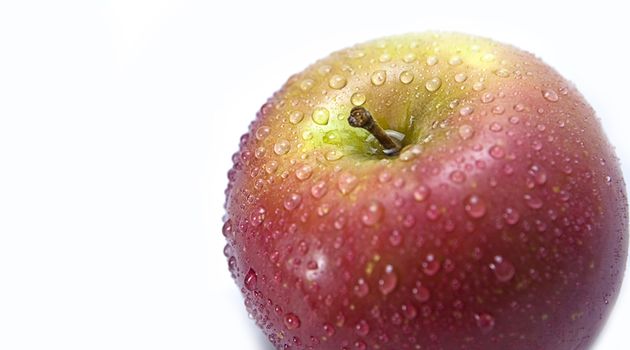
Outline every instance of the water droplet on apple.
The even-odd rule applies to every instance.
[[[485,92],[481,97],[482,104],[483,103],[489,103],[493,101],[494,101],[495,98],[493,93],[489,92]]]
[[[483,91],[481,90],[485,89],[485,85],[482,81],[478,81],[473,84],[473,90],[478,92],[479,91]]]
[[[430,299],[431,295],[431,293],[429,289],[422,285],[421,281],[417,281],[416,286],[412,289],[412,293],[414,297],[418,302],[422,303],[426,302]]]
[[[290,143],[286,140],[279,140],[274,146],[274,153],[278,155],[283,155],[289,152],[290,148]]]
[[[458,133],[459,135],[462,140],[466,140],[472,137],[474,133],[474,129],[470,125],[466,124],[459,126]]]
[[[438,220],[441,214],[439,208],[434,204],[430,204],[427,209],[425,213],[425,215],[429,220],[434,221]]]
[[[494,71],[494,74],[500,77],[504,77],[502,78],[508,77],[510,76],[510,72],[508,69],[504,68],[501,68]]]
[[[539,166],[535,164],[530,167],[530,168],[528,172],[534,179],[536,183],[536,184],[541,185],[545,184],[547,180],[547,175],[545,171]]]
[[[358,183],[358,178],[355,176],[349,173],[344,173],[340,175],[338,182],[338,188],[341,193],[345,195],[351,192],[357,187]]]
[[[257,276],[256,272],[252,269],[250,268],[247,274],[245,275],[244,282],[245,288],[252,292],[255,288],[257,283]]]
[[[361,214],[361,220],[364,225],[368,226],[372,226],[379,222],[383,215],[383,210],[384,212],[383,205],[379,202],[374,199]]]
[[[501,159],[505,157],[505,153],[504,149],[500,146],[498,145],[494,145],[489,149],[489,153],[492,158],[497,159]]]
[[[312,131],[308,130],[304,130],[302,134],[302,138],[305,140],[309,140],[312,139],[313,135]]]
[[[539,198],[535,196],[529,194],[525,194],[524,197],[525,201],[528,206],[529,207],[533,209],[540,209],[543,205],[543,201]]]
[[[465,201],[465,210],[470,217],[476,219],[480,218],[484,216],[486,212],[486,205],[482,198],[475,194],[474,194],[467,197]]]
[[[272,174],[277,170],[278,166],[278,162],[276,161],[270,161],[270,162],[264,165],[265,170],[268,174]]]
[[[491,53],[486,53],[482,56],[481,60],[484,62],[491,62],[495,60],[495,55]]]
[[[354,293],[360,298],[362,298],[366,296],[369,292],[369,287],[363,278],[358,278],[357,283],[354,287]]]
[[[408,84],[412,82],[414,78],[414,76],[412,72],[408,71],[402,71],[399,77],[400,81],[404,84]]]
[[[304,114],[300,111],[295,111],[290,114],[289,119],[290,123],[295,124],[297,124],[303,120],[304,116]]]
[[[374,72],[371,76],[371,83],[376,86],[380,86],[384,84],[387,78],[387,76],[386,71],[382,70],[379,70]]]
[[[250,223],[255,227],[260,226],[264,220],[266,211],[263,207],[259,207],[258,209],[254,210],[250,216]]]
[[[479,314],[475,314],[474,317],[477,326],[481,331],[484,334],[490,333],[494,328],[495,326],[495,318],[492,316],[486,313],[483,313]]]
[[[309,90],[313,87],[314,83],[315,82],[311,79],[305,79],[300,83],[300,87],[303,91],[307,91]]]
[[[450,175],[449,177],[451,181],[452,181],[455,183],[463,183],[466,179],[466,175],[463,171],[459,170],[454,170]]]
[[[439,261],[434,258],[436,257],[432,254],[428,254],[426,258],[422,263],[422,271],[428,276],[432,276],[436,275],[439,271],[441,267],[441,265]]]
[[[318,73],[321,75],[326,75],[330,73],[332,69],[333,68],[329,65],[323,65],[318,68]]]
[[[414,305],[408,302],[402,305],[401,308],[403,314],[407,319],[412,320],[416,318],[417,314],[417,310]]]
[[[222,230],[223,236],[229,238],[233,236],[233,226],[232,221],[233,220],[229,219],[223,224]]]
[[[462,72],[455,74],[454,78],[456,82],[461,83],[467,80],[467,78],[468,78],[466,74]]]
[[[438,62],[438,58],[435,56],[428,56],[426,60],[427,65],[432,66],[436,65]]]
[[[518,103],[513,106],[514,111],[521,112],[525,110],[525,106],[522,103]]]
[[[513,264],[501,256],[495,256],[494,263],[490,264],[490,268],[494,271],[495,277],[501,282],[508,282],[514,277],[515,273],[515,268]]]
[[[456,66],[462,64],[463,61],[462,61],[461,57],[457,56],[453,56],[448,60],[449,65]]]
[[[340,89],[344,88],[347,84],[347,80],[344,76],[336,74],[335,73],[329,80],[328,84],[330,88],[335,89]]]
[[[360,320],[355,326],[355,330],[358,336],[366,336],[369,334],[370,328],[368,323],[364,320]]]
[[[379,56],[379,62],[384,63],[389,62],[391,59],[391,55],[388,53],[384,53]]]
[[[288,196],[284,201],[284,208],[290,211],[293,210],[299,206],[302,200],[302,196],[298,194],[294,193]]]
[[[462,116],[467,116],[473,113],[474,112],[474,108],[471,106],[464,106],[459,110],[459,114]]]
[[[419,185],[414,191],[413,195],[415,200],[419,202],[423,202],[424,201],[429,197],[431,192],[430,188],[424,185]]]
[[[328,109],[322,107],[318,107],[314,109],[314,110],[311,117],[312,117],[313,122],[314,122],[319,125],[327,125],[329,120],[330,114],[328,110]]]
[[[305,164],[298,168],[295,172],[296,177],[300,180],[304,181],[311,177],[313,170],[313,168],[309,165]]]
[[[323,326],[324,334],[325,332],[326,336],[330,337],[334,336],[335,332],[335,330],[334,326],[328,323],[325,323]]]
[[[408,53],[404,55],[403,60],[406,63],[411,63],[415,61],[416,59],[416,55],[413,53]]]
[[[324,181],[320,181],[311,187],[311,194],[313,197],[318,199],[324,196],[327,192],[327,187],[325,182]]]
[[[366,95],[365,95],[362,93],[356,92],[358,93],[354,93],[351,97],[351,103],[355,106],[359,106],[363,105],[366,101]]]
[[[340,159],[343,157],[343,153],[341,151],[332,149],[334,150],[329,150],[325,155],[326,160],[331,161],[335,161]]]
[[[499,105],[492,107],[492,113],[496,115],[501,115],[505,112],[505,108],[503,106]]]
[[[258,128],[255,133],[255,136],[257,140],[262,140],[266,138],[270,133],[270,128],[267,126],[262,126]]]
[[[394,230],[390,233],[389,237],[389,241],[392,246],[395,247],[399,246],[402,242],[403,238],[399,230]]]
[[[257,148],[256,149],[254,154],[257,159],[261,159],[263,158],[266,151],[264,147],[261,146]]]
[[[441,86],[442,82],[440,78],[438,77],[434,77],[426,82],[425,84],[425,88],[430,92],[434,92],[438,90]]]
[[[550,89],[545,89],[543,90],[542,91],[543,96],[547,101],[552,102],[556,102],[560,99],[559,98],[558,94],[554,91]]]
[[[385,268],[385,272],[381,278],[378,282],[379,290],[383,295],[387,295],[394,291],[395,287],[396,289],[398,279],[393,267],[393,266],[388,264]]]
[[[520,219],[520,215],[517,210],[510,207],[506,208],[504,213],[503,216],[507,224],[511,225],[515,225],[519,220]]]
[[[284,319],[284,323],[287,329],[289,330],[293,330],[299,328],[301,324],[301,322],[298,316],[292,313],[289,313],[285,315]]]

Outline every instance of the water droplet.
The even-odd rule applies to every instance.
[[[432,66],[436,65],[438,62],[438,58],[435,56],[428,56],[426,60],[427,65]]]
[[[439,261],[435,259],[434,255],[430,253],[422,263],[422,271],[428,276],[432,276],[436,275],[439,271],[441,267],[441,265]]]
[[[556,102],[559,100],[559,96],[558,95],[555,91],[549,89],[545,89],[543,90],[542,91],[543,96],[547,101],[552,102]]]
[[[504,213],[503,216],[507,224],[511,225],[515,225],[519,220],[520,219],[520,215],[517,210],[510,207],[506,208]]]
[[[265,148],[261,146],[256,149],[254,154],[257,159],[259,159],[263,158],[263,157],[266,152]]]
[[[530,167],[530,168],[528,172],[534,179],[536,183],[536,184],[541,185],[545,184],[547,180],[547,175],[545,171],[539,166],[535,164]]]
[[[251,291],[255,289],[257,282],[257,276],[256,272],[252,269],[250,268],[244,279],[244,284],[247,289]]]
[[[351,192],[357,187],[358,183],[358,178],[355,176],[351,174],[347,173],[344,173],[340,175],[338,182],[338,188],[341,193],[345,195]]]
[[[231,219],[229,219],[223,224],[222,231],[224,237],[232,237],[234,233],[233,231],[233,227]]]
[[[328,84],[330,88],[337,89],[341,89],[347,85],[347,80],[344,76],[336,74],[329,79],[329,80]]]
[[[489,127],[490,130],[494,132],[499,132],[503,130],[503,128],[500,124],[496,122],[492,122]]]
[[[311,117],[312,117],[313,122],[314,122],[319,125],[324,125],[328,124],[330,114],[328,110],[328,109],[322,107],[318,107],[314,109],[314,110]]]
[[[413,194],[415,200],[419,202],[423,202],[424,201],[429,197],[431,192],[429,187],[428,187],[424,185],[419,185],[415,190]]]
[[[354,287],[354,293],[360,298],[362,298],[366,296],[369,292],[369,287],[363,278],[359,278],[356,285]]]
[[[287,329],[289,330],[293,330],[299,328],[301,324],[301,322],[298,316],[292,313],[289,313],[285,315],[284,319],[284,323]]]
[[[366,336],[369,334],[370,328],[368,323],[364,320],[360,320],[355,326],[355,330],[358,336]]]
[[[518,103],[513,106],[514,111],[521,112],[525,110],[525,106],[522,103]]]
[[[468,78],[466,74],[462,72],[455,74],[454,78],[456,82],[461,83],[467,80],[467,78]]]
[[[309,130],[304,130],[302,134],[302,137],[304,140],[308,140],[312,139],[313,135],[313,133]]]
[[[494,317],[488,314],[484,313],[480,314],[475,314],[474,317],[477,326],[481,331],[484,335],[490,332],[494,329],[495,325],[495,321]]]
[[[451,180],[452,181],[456,183],[463,183],[466,179],[466,174],[462,171],[458,170],[454,170],[449,176]]]
[[[466,124],[459,126],[458,133],[459,135],[462,140],[466,140],[472,137],[474,133],[474,129],[470,125]]]
[[[305,115],[301,112],[299,111],[295,111],[290,114],[289,119],[290,123],[295,124],[297,124],[303,120],[304,116]]]
[[[278,162],[274,161],[270,161],[270,162],[264,165],[265,170],[268,174],[272,174],[273,173],[277,170],[278,166]]]
[[[386,71],[382,70],[379,70],[374,72],[371,76],[371,83],[376,86],[380,86],[384,84],[387,78],[387,76]]]
[[[341,151],[332,149],[328,151],[325,156],[326,160],[331,161],[335,161],[340,159],[343,157],[343,153]]]
[[[482,56],[481,60],[484,62],[490,62],[495,60],[495,55],[491,53],[486,53]]]
[[[459,110],[459,114],[462,116],[467,116],[473,113],[474,112],[474,108],[471,106],[464,106]]]
[[[540,209],[543,205],[543,201],[539,198],[535,196],[533,196],[529,194],[525,194],[524,197],[526,203],[530,208],[535,209]]]
[[[474,194],[468,197],[465,201],[465,210],[469,216],[476,219],[484,216],[486,212],[486,204],[478,195]]]
[[[290,148],[290,143],[286,140],[279,140],[274,146],[274,153],[278,155],[283,155],[289,152]]]
[[[380,55],[379,60],[381,63],[385,63],[390,61],[391,59],[391,55],[388,53],[384,53]]]
[[[403,61],[406,63],[410,63],[416,60],[416,55],[413,53],[408,53],[403,57]]]
[[[430,290],[424,286],[422,286],[421,282],[417,282],[415,287],[412,289],[412,293],[414,297],[418,302],[423,303],[429,300],[431,296]]]
[[[394,230],[390,233],[389,237],[389,241],[392,246],[395,247],[399,246],[402,242],[403,238],[401,234],[398,230]]]
[[[406,319],[412,320],[416,318],[417,314],[417,310],[412,303],[404,303],[401,307],[402,312]]]
[[[318,73],[322,75],[325,75],[331,72],[332,68],[330,65],[323,65],[318,68]]]
[[[358,93],[354,93],[351,97],[351,103],[355,106],[359,106],[363,105],[366,101],[366,95],[365,95],[362,93],[356,92]]]
[[[430,204],[425,213],[425,215],[429,220],[434,221],[438,220],[441,214],[438,207],[434,204]]]
[[[397,276],[394,270],[392,265],[386,265],[385,272],[381,279],[379,279],[378,284],[380,292],[384,295],[387,295],[394,291],[397,285]]]
[[[307,91],[309,90],[313,87],[314,83],[315,82],[311,79],[305,79],[300,83],[300,87],[303,91]]]
[[[325,182],[324,181],[320,181],[311,187],[311,195],[316,198],[318,199],[324,196],[327,192],[327,187]]]
[[[492,158],[497,159],[501,159],[505,157],[505,153],[504,149],[500,146],[498,145],[494,145],[489,149],[489,153]]]
[[[428,91],[433,92],[437,91],[440,87],[442,83],[440,78],[439,77],[435,77],[429,80],[425,83],[425,87]]]
[[[313,170],[313,168],[309,165],[305,164],[298,168],[295,172],[296,177],[300,180],[304,181],[311,177]]]
[[[379,222],[382,217],[384,211],[383,206],[380,202],[373,200],[361,214],[361,220],[364,225],[368,226],[372,226]]]
[[[481,97],[482,104],[483,103],[489,103],[493,101],[494,101],[495,98],[493,93],[489,92],[485,92]]]
[[[290,211],[293,210],[299,206],[302,200],[302,196],[294,193],[290,195],[284,200],[284,208]]]
[[[508,69],[504,68],[500,68],[494,72],[495,74],[496,75],[500,77],[509,77],[510,73],[510,71]]]
[[[334,336],[335,332],[335,329],[333,325],[327,323],[323,325],[323,329],[326,336],[330,337]]]
[[[412,82],[414,78],[414,76],[412,72],[408,71],[402,71],[399,77],[400,81],[404,84],[408,84]]]
[[[463,61],[462,61],[461,57],[457,56],[453,56],[448,60],[449,65],[456,66],[462,64]]]
[[[264,208],[261,207],[253,211],[250,217],[250,223],[255,227],[260,226],[264,220],[265,218],[265,214],[266,212]]]
[[[493,114],[500,115],[504,113],[505,112],[505,108],[502,106],[498,105],[493,107],[492,112]]]
[[[478,92],[479,91],[483,91],[481,90],[485,89],[485,85],[482,81],[478,81],[473,84],[473,90]]]
[[[507,282],[511,280],[515,274],[515,268],[513,264],[501,256],[495,256],[494,263],[490,264],[490,268],[493,270],[496,277],[500,282]]]
[[[266,126],[261,126],[256,130],[255,135],[256,139],[261,140],[265,139],[270,133],[270,128]]]

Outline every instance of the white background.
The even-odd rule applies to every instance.
[[[0,1],[0,349],[271,349],[247,317],[238,291],[228,274],[220,231],[227,171],[240,136],[262,103],[291,75],[334,50],[383,35],[426,30],[455,30],[491,37],[536,53],[576,84],[597,111],[628,175],[630,173],[629,62],[627,9],[621,8],[622,1],[559,4],[553,1],[484,2],[478,1],[361,1],[273,2],[134,0],[109,1]],[[604,350],[630,348],[627,331],[630,320],[630,283],[626,283],[616,308],[595,349]]]

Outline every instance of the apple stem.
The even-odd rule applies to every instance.
[[[353,127],[363,128],[372,134],[379,142],[383,148],[383,152],[388,155],[395,155],[400,151],[401,145],[396,140],[389,136],[381,126],[377,123],[368,110],[363,107],[353,107],[348,118],[348,123]]]

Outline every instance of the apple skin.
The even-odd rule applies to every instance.
[[[563,350],[588,349],[602,328],[618,295],[625,267],[628,244],[628,211],[624,180],[615,155],[593,111],[573,85],[533,55],[487,39],[459,34],[427,33],[386,38],[339,51],[293,76],[262,108],[241,141],[229,174],[224,231],[229,268],[244,296],[247,310],[277,349],[460,349]],[[372,152],[367,131],[350,127],[346,119],[352,107],[359,104],[368,109],[382,127],[404,133],[404,149],[395,157]]]

